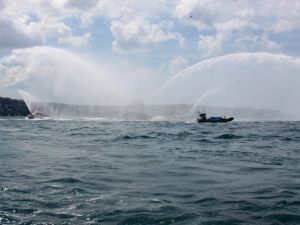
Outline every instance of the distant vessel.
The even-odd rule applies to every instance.
[[[225,117],[211,117],[207,118],[206,115],[206,113],[199,113],[199,115],[197,119],[197,122],[200,123],[206,122],[215,123],[221,123],[219,122],[223,123],[228,122],[234,120],[234,118],[232,117],[227,118]]]
[[[46,118],[46,116],[39,112],[34,112],[30,113],[27,117],[27,119],[42,119]]]

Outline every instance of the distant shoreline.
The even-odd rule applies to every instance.
[[[179,118],[184,119],[191,119],[196,117],[198,111],[205,111],[208,115],[215,116],[232,116],[237,119],[246,120],[276,120],[295,119],[276,110],[264,109],[256,109],[248,107],[239,108],[227,107],[199,106],[199,110],[191,112],[193,106],[190,104],[155,105],[146,105],[140,102],[124,106],[85,105],[79,105],[59,103],[31,102],[30,107],[33,111],[37,111],[54,118],[65,117],[70,117],[77,118],[84,117],[119,118],[133,120],[149,120],[160,115],[169,119]],[[26,116],[31,112],[24,101],[25,100],[20,100],[8,98],[0,97],[0,116]]]

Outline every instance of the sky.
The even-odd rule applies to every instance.
[[[54,67],[71,68],[80,64],[78,57],[89,62],[99,73],[101,78],[107,83],[113,84],[115,90],[127,89],[128,95],[139,95],[144,99],[179,72],[186,68],[202,61],[230,54],[249,53],[267,53],[275,55],[281,54],[291,57],[300,57],[300,0],[144,0],[5,0],[0,0],[0,82],[2,86],[0,90],[0,95],[16,95],[15,89],[8,86],[18,84],[16,88],[21,89],[26,86],[26,82],[20,82],[37,73],[41,74],[48,73],[45,69],[48,61],[55,62]],[[45,82],[49,79],[49,75],[39,75],[46,77]],[[77,63],[71,63],[74,58]],[[52,74],[57,72],[51,69]],[[71,74],[67,79],[72,79]],[[66,61],[63,60],[66,53]]]

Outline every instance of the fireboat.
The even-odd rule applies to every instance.
[[[224,123],[234,120],[234,118],[232,117],[227,118],[225,117],[211,117],[207,118],[206,115],[206,113],[199,113],[197,120],[198,123],[208,122],[213,123]]]
[[[27,119],[45,119],[46,117],[47,116],[39,112],[34,112],[30,113],[28,116],[27,114]]]

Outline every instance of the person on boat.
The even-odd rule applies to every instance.
[[[198,118],[202,120],[206,120],[207,118],[206,117],[206,113],[204,113],[198,112]]]

